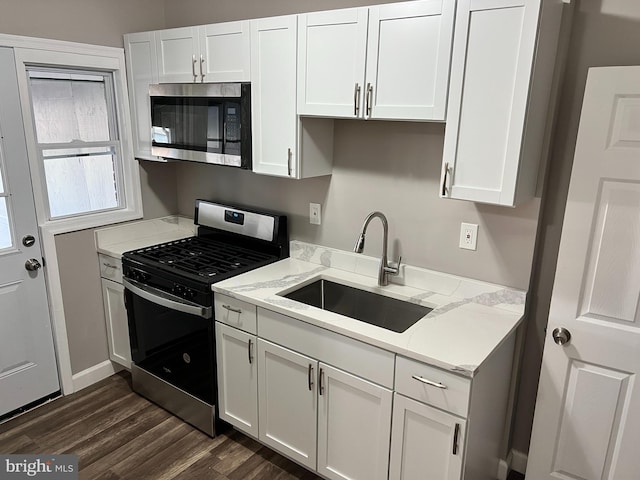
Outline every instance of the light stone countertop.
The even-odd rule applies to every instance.
[[[120,259],[124,252],[162,243],[173,241],[196,235],[196,227],[191,218],[176,216],[168,216],[159,218],[128,223],[95,230],[95,239],[97,251],[114,258]]]
[[[377,286],[377,275],[379,259],[296,241],[292,241],[289,258],[214,284],[213,292],[221,293],[367,343],[419,361],[472,377],[496,348],[512,334],[523,318],[526,292],[497,285],[404,265],[399,276],[390,278],[393,283],[384,287]],[[430,307],[432,311],[404,332],[397,333],[308,305],[280,296],[321,278]]]

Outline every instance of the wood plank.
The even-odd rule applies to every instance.
[[[239,432],[232,429],[211,438],[154,404],[132,392],[129,374],[121,372],[75,394],[55,400],[0,425],[0,452],[20,454],[65,453],[79,455],[79,478],[85,480],[123,480],[131,478],[157,480],[189,480],[205,478],[211,480],[320,480],[316,475]]]

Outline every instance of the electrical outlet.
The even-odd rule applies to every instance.
[[[319,225],[321,225],[321,204],[314,203],[310,203],[309,206],[309,220],[310,224]]]
[[[462,223],[460,233],[459,247],[463,249],[476,250],[477,244],[478,224]]]

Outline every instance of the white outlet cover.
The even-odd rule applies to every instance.
[[[462,223],[460,232],[459,247],[462,249],[472,250],[475,251],[477,247],[478,224]]]
[[[321,204],[314,203],[310,203],[309,206],[309,220],[310,224],[319,225],[321,224]]]

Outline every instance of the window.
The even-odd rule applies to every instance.
[[[8,207],[8,194],[5,190],[3,178],[3,159],[1,145],[0,143],[0,250],[6,249],[12,246],[11,230],[9,222]]]
[[[38,151],[44,170],[48,219],[52,219],[122,208],[120,191],[123,187],[121,161],[122,156],[118,134],[112,75],[108,73],[75,71],[62,69],[44,69],[30,67],[28,71],[29,85]]]
[[[133,156],[124,56],[122,49],[89,45],[60,43],[54,41],[22,40],[14,49],[29,164],[38,224],[52,235],[142,218],[142,203],[138,165]]]

